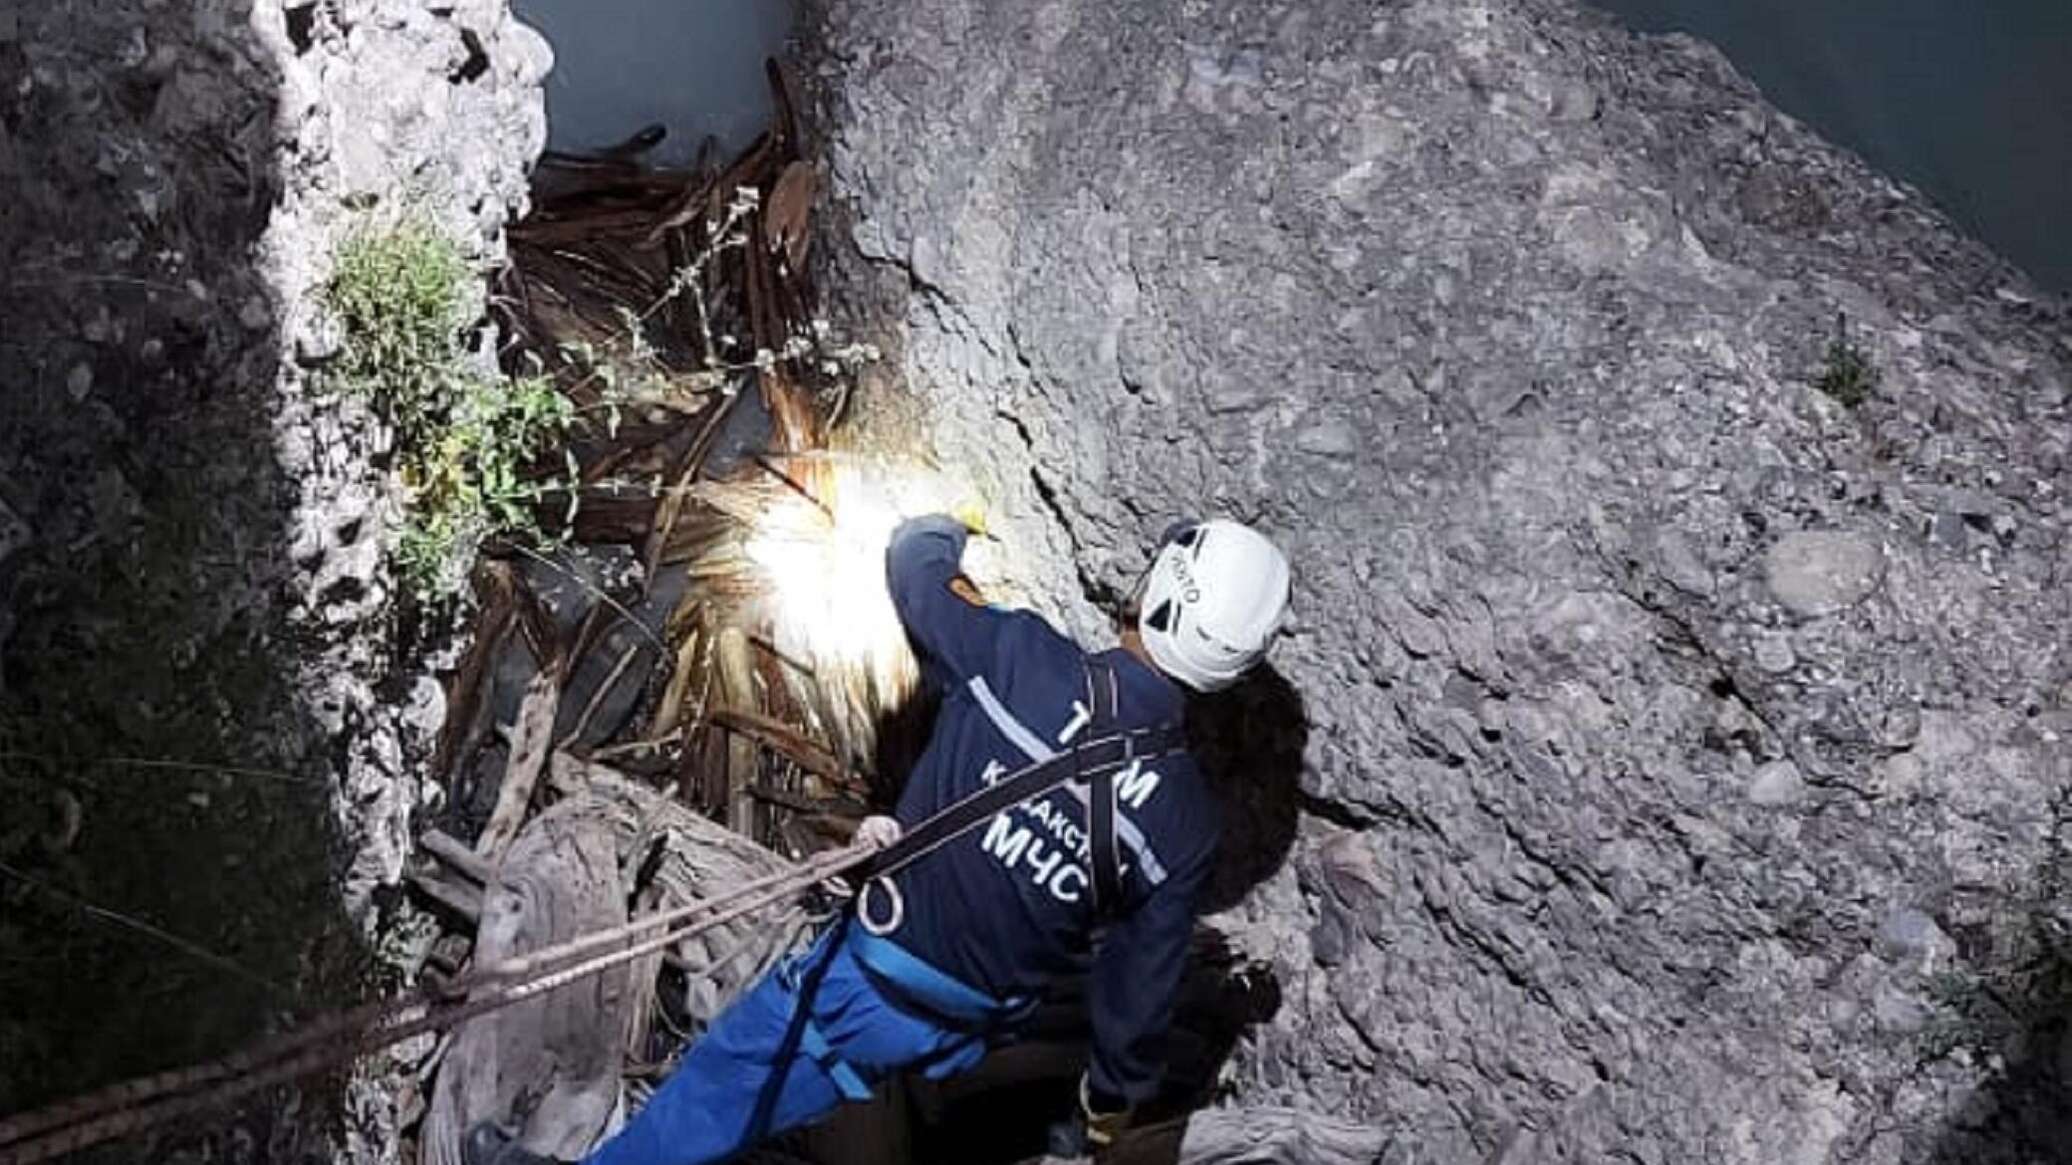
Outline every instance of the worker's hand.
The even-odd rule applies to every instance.
[[[856,844],[868,844],[874,849],[882,850],[895,844],[902,835],[902,827],[894,817],[883,815],[873,815],[865,818],[859,825],[855,837]]]

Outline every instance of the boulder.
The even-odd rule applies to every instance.
[[[996,530],[1049,615],[1093,639],[1174,514],[1234,515],[1271,532],[1296,563],[1295,619],[1273,658],[1308,722],[1293,847],[1215,926],[1279,986],[1281,1007],[1239,1039],[1224,1075],[1237,1101],[1368,1121],[1419,1161],[2022,1162],[2063,1142],[2050,1041],[2047,994],[2030,975],[2061,866],[2052,809],[2068,778],[2072,419],[2067,316],[1918,197],[1779,114],[1711,48],[1685,38],[1641,38],[1562,0],[1268,2],[848,0],[814,15],[812,79],[845,253],[829,259],[833,295],[882,349],[877,431],[916,440],[991,500]],[[1874,954],[1895,901],[1955,939],[1949,959],[1886,961]],[[1820,388],[1840,316],[1877,382],[1853,407]]]

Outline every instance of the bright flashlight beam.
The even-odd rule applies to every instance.
[[[820,501],[797,494],[781,494],[757,520],[747,542],[747,554],[764,575],[773,638],[785,653],[810,662],[818,671],[836,667],[867,678],[884,700],[896,700],[913,686],[918,672],[886,587],[884,554],[893,532],[905,515],[946,508],[941,483],[925,472],[874,472],[864,465],[840,460],[829,467]]]

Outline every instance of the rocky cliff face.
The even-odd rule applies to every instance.
[[[502,255],[501,225],[524,202],[526,169],[544,139],[539,87],[549,53],[494,0],[427,5],[411,0],[49,0],[0,9],[0,494],[0,859],[0,942],[10,953],[0,1008],[0,1111],[223,1049],[284,1008],[333,1002],[356,973],[356,950],[397,878],[420,788],[408,759],[438,720],[437,688],[396,650],[392,584],[378,548],[392,506],[382,430],[360,403],[322,388],[319,371],[338,344],[316,301],[338,244],[349,232],[405,214],[433,220],[487,264]],[[339,1130],[272,1104],[268,1115],[214,1144],[227,1156],[286,1161]],[[391,1096],[356,1089],[345,1121],[348,1140],[370,1154],[393,1151]],[[82,915],[64,894],[146,921],[217,957],[212,960]]]
[[[849,0],[818,17],[819,79],[835,197],[854,245],[836,264],[842,287],[873,306],[906,416],[943,458],[978,475],[1058,617],[1089,636],[1169,515],[1212,511],[1262,523],[1299,567],[1296,624],[1275,658],[1307,711],[1299,835],[1274,874],[1211,923],[1279,987],[1278,1011],[1248,1031],[1223,1072],[1237,1098],[1354,1116],[1390,1130],[1392,1161],[2014,1162],[2061,1154],[2065,992],[2059,838],[2072,719],[2067,318],[1920,201],[1767,107],[1715,52],[1689,40],[1637,38],[1554,0],[1277,4]]]

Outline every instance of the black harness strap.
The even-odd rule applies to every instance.
[[[1089,792],[1089,834],[1094,908],[1098,915],[1118,910],[1122,901],[1121,857],[1116,829],[1117,797],[1115,777],[1117,770],[1109,769],[1092,775]],[[1101,664],[1090,664],[1087,669],[1091,735],[1107,735],[1117,720],[1118,682],[1113,669]]]
[[[942,810],[904,832],[899,841],[876,854],[861,870],[860,878],[866,882],[884,878],[972,831],[1004,810],[1044,795],[1074,778],[1105,782],[1108,791],[1109,853],[1114,855],[1113,814],[1113,775],[1134,765],[1179,751],[1185,746],[1184,730],[1176,723],[1099,736],[1049,760],[1032,763]],[[1114,725],[1114,687],[1107,686],[1109,728]],[[1098,715],[1089,728],[1089,737],[1099,730]],[[1100,877],[1099,846],[1096,842],[1096,878]],[[1114,682],[1113,672],[1104,668],[1109,686]],[[1097,794],[1092,800],[1097,806],[1105,799]],[[1103,687],[1090,679],[1091,691]]]

